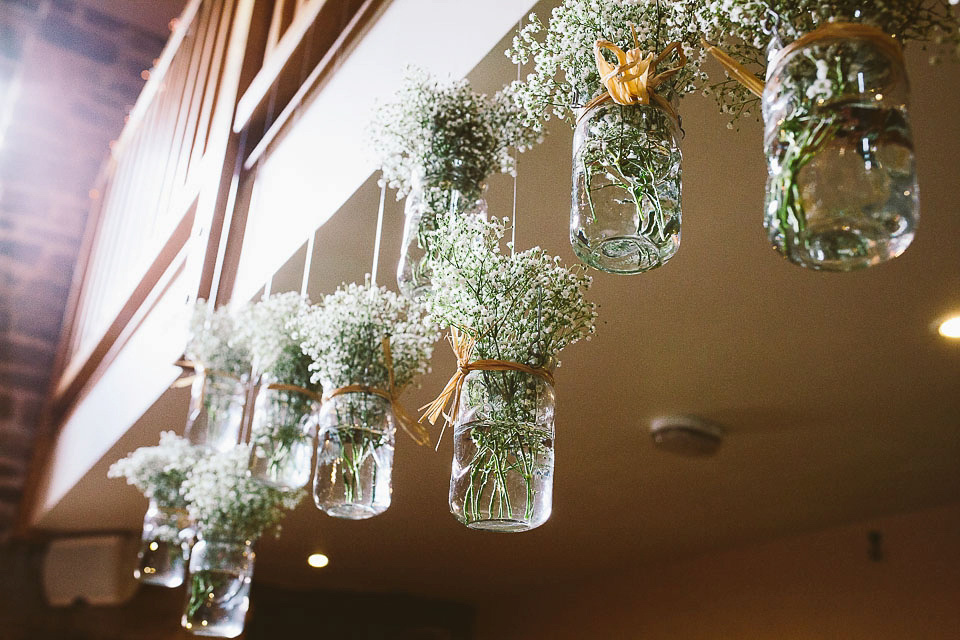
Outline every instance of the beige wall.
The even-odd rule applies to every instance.
[[[539,639],[580,640],[634,638],[684,640],[704,639],[849,640],[960,639],[960,504],[944,507],[790,538],[747,549],[725,551],[582,585],[572,591],[526,606],[518,598],[502,604],[501,610],[478,611],[477,640]],[[882,532],[884,557],[878,563],[868,558],[868,531]]]

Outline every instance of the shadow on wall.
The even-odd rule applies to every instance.
[[[340,640],[472,640],[474,609],[464,604],[420,598],[399,594],[359,594],[324,591],[295,591],[253,584],[251,613],[243,639],[250,640],[276,640],[280,638],[326,638]],[[120,606],[95,607],[79,602],[69,607],[55,608],[46,605],[40,578],[45,547],[39,544],[16,543],[0,546],[0,637],[4,640],[183,640],[196,637],[182,630],[179,621],[186,595],[184,587],[173,589],[143,586],[129,602]]]

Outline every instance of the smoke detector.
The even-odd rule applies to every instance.
[[[712,455],[716,453],[722,442],[725,430],[720,425],[698,417],[689,415],[659,417],[652,420],[650,427],[650,433],[657,448],[675,454],[691,457]]]

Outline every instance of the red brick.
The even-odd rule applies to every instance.
[[[33,447],[34,439],[33,430],[21,425],[9,423],[0,423],[0,451],[4,455],[24,458],[28,457]]]
[[[11,395],[4,393],[0,393],[0,419],[5,419],[11,417],[14,412],[14,406],[15,404],[14,399]]]
[[[0,239],[0,256],[9,257],[16,261],[30,265],[36,264],[42,250],[42,245],[8,239]]]
[[[27,345],[15,342],[5,339],[0,339],[0,352],[5,363],[40,369],[47,369],[52,365],[53,357],[53,351],[51,347],[46,348],[42,348],[32,345]]]

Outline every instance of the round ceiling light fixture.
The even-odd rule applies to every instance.
[[[691,457],[707,456],[715,454],[721,445],[725,431],[720,425],[692,415],[674,415],[658,417],[652,420],[650,427],[651,436],[658,449],[679,455]]]
[[[308,556],[307,561],[308,565],[315,568],[321,568],[326,567],[329,563],[329,559],[326,555],[319,553],[315,553]]]

